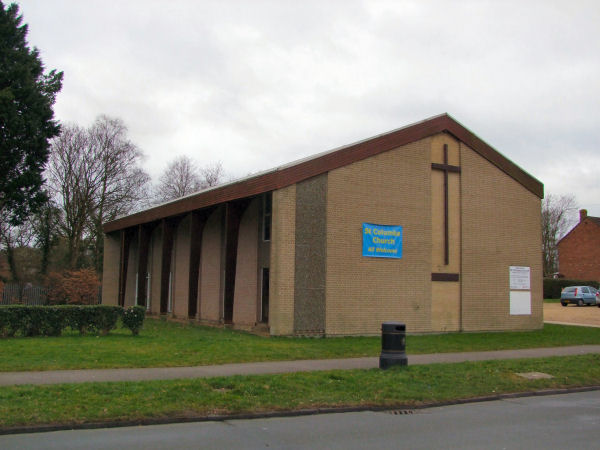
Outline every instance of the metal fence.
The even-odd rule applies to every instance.
[[[31,283],[25,283],[9,282],[4,285],[3,288],[0,304],[5,305],[15,304],[34,305],[47,305],[47,290],[44,286],[34,285]]]
[[[30,283],[7,282],[9,283],[4,284],[3,289],[0,293],[0,305],[10,305],[14,304],[33,305],[47,305],[47,290],[44,286],[34,285]],[[98,290],[98,304],[101,304],[102,292],[101,285]]]

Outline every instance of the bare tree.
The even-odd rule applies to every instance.
[[[96,164],[93,171],[93,199],[89,222],[94,262],[94,266],[99,273],[102,272],[104,236],[102,226],[104,222],[112,220],[118,216],[131,212],[148,194],[149,175],[138,165],[144,155],[139,148],[127,138],[127,128],[121,119],[108,117],[103,115],[98,118],[88,132],[94,157]]]
[[[102,269],[103,243],[102,224],[130,211],[146,194],[145,188],[149,181],[149,177],[138,165],[143,153],[127,138],[127,129],[122,120],[101,115],[88,130],[75,125],[64,126],[60,135],[53,141],[48,173],[49,184],[56,200],[62,211],[61,229],[68,241],[69,267],[73,269],[82,267],[84,250],[90,249],[92,258],[92,263],[100,273]]]
[[[199,168],[193,160],[186,156],[180,156],[172,161],[159,178],[158,186],[155,189],[157,202],[164,202],[185,196],[202,189],[201,184],[201,178],[199,172]]]
[[[203,189],[210,187],[216,186],[222,182],[225,176],[223,167],[221,162],[216,162],[205,166],[200,169],[201,179],[201,185]]]
[[[47,172],[48,180],[51,191],[62,212],[60,224],[61,232],[66,238],[68,245],[68,265],[71,269],[79,266],[86,227],[92,206],[93,194],[91,184],[91,174],[94,163],[90,146],[89,137],[85,129],[77,125],[63,125],[60,135],[52,141],[51,154]]]
[[[2,220],[0,223],[0,241],[5,252],[12,280],[20,283],[31,270],[31,264],[27,264],[24,268],[24,264],[20,264],[18,254],[20,249],[28,248],[35,238],[29,222],[27,221],[19,225],[14,225],[7,220]]]
[[[176,199],[193,193],[203,189],[217,185],[224,176],[224,171],[220,162],[202,167],[199,167],[195,161],[186,156],[180,156],[171,162],[160,177],[158,184],[155,188],[156,203],[161,203]]]
[[[575,220],[574,215],[568,213],[577,209],[577,203],[573,195],[556,196],[549,193],[542,202],[542,238],[543,250],[544,276],[550,276],[557,271],[558,257],[558,250],[557,245],[559,240],[566,234],[573,224]]]
[[[51,250],[57,244],[58,232],[58,219],[60,211],[48,200],[36,213],[31,215],[21,224],[15,225],[6,220],[0,220],[0,248],[5,253],[10,272],[11,280],[18,282],[33,282],[46,275],[49,264]]]
[[[35,216],[31,218],[32,223],[31,228],[35,235],[35,246],[40,250],[40,260],[39,273],[42,277],[47,275],[50,262],[51,253],[59,241],[59,229],[61,213],[59,209],[50,199]]]

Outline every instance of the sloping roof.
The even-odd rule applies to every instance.
[[[580,224],[588,220],[593,223],[599,227],[600,227],[600,217],[587,216],[582,220],[581,220],[564,236],[557,242],[557,245],[561,245],[559,244],[568,237],[573,232],[578,228]]]
[[[234,200],[253,196],[285,187],[332,170],[442,132],[447,132],[462,142],[510,176],[540,198],[543,198],[543,184],[509,160],[446,113],[371,138],[316,155],[245,178],[204,190],[178,199],[104,224],[104,232],[110,232],[161,219],[186,213],[191,211]]]

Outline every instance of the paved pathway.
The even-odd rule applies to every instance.
[[[565,325],[569,326],[590,327],[600,328],[600,325],[585,324],[579,323],[566,322],[558,321],[544,321],[544,323],[549,324]]]
[[[230,364],[210,366],[159,368],[105,369],[44,371],[38,372],[0,372],[0,385],[45,384],[122,381],[137,381],[241,375],[269,374],[340,369],[365,369],[378,367],[379,357],[360,358],[317,360],[280,361]],[[478,352],[425,354],[421,355],[408,355],[408,361],[410,365],[503,359],[577,355],[593,353],[600,353],[600,345],[578,346],[545,348]]]

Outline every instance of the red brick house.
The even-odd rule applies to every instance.
[[[583,209],[580,212],[580,220],[578,224],[558,242],[559,262],[559,271],[564,277],[569,279],[590,280],[600,281],[600,217],[592,217],[587,215],[587,210]]]

